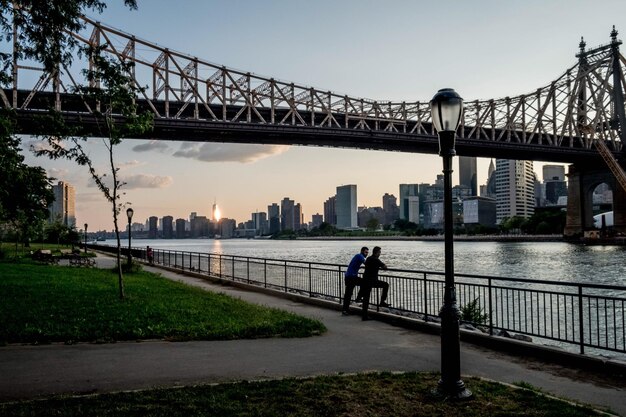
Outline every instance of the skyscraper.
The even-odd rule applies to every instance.
[[[300,203],[298,203],[294,205],[294,226],[293,230],[298,230],[302,229],[303,225],[303,214],[302,207]]]
[[[50,209],[50,222],[59,221],[66,226],[71,227],[76,227],[75,204],[75,190],[73,186],[67,182],[59,181],[57,185],[52,186],[54,196],[54,200]]]
[[[409,221],[409,197],[419,197],[419,188],[420,188],[418,184],[399,184],[399,201],[400,199],[399,207],[400,211],[399,218],[405,220]]]
[[[185,219],[179,218],[175,220],[176,233],[176,237],[177,239],[181,239],[186,237],[186,223]]]
[[[280,209],[277,203],[273,203],[268,206],[269,233],[272,234],[278,233],[280,230]]]
[[[467,187],[471,190],[471,196],[477,196],[478,187],[477,186],[477,157],[459,157],[459,185]]]
[[[336,204],[337,227],[343,229],[358,228],[357,213],[357,185],[345,185],[336,187],[336,199],[335,206]]]
[[[533,162],[516,160],[497,159],[495,175],[496,181],[496,220],[499,225],[504,218],[518,216],[527,218],[533,215],[535,205],[534,186],[535,176],[533,170]]]
[[[285,197],[281,202],[281,230],[295,230],[294,213],[295,202],[287,197]]]
[[[332,196],[327,199],[324,203],[324,221],[329,224],[333,225],[337,225],[336,206],[336,196]]]
[[[149,220],[148,238],[152,239],[156,239],[158,234],[158,218],[155,216],[151,216],[150,215]]]
[[[385,193],[382,198],[382,204],[383,210],[385,214],[385,219],[383,224],[391,224],[399,218],[399,209],[397,204],[397,200],[395,196],[387,193]]]
[[[165,239],[171,239],[174,237],[173,222],[173,217],[171,216],[164,216],[162,219],[162,237]]]

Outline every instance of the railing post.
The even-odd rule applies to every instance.
[[[578,284],[578,297],[579,303],[578,301],[579,306],[578,310],[579,320],[579,328],[580,348],[580,353],[584,355],[584,334],[583,311],[583,295],[582,286]]]
[[[232,279],[234,282],[235,278],[235,258],[234,256],[230,259],[232,259],[232,270],[231,268],[232,274]]]
[[[308,263],[309,281],[309,297],[312,297],[312,266],[310,262]]]
[[[286,293],[287,291],[287,261],[285,261],[284,264],[284,287]]]
[[[251,258],[247,257],[247,282],[250,283],[250,259]]]
[[[181,252],[181,265],[182,271],[185,271],[184,258],[184,253],[186,252],[182,251]]]
[[[219,254],[218,262],[219,262],[219,276],[221,279],[222,275],[222,256],[223,255]]]
[[[208,272],[207,270],[208,275],[211,275],[211,255],[212,254],[208,253]]]
[[[339,304],[342,304],[343,302],[343,294],[341,286],[341,266],[338,266],[338,294]]]
[[[493,321],[492,300],[492,280],[490,277],[488,280],[489,298],[488,302],[489,316],[489,333],[492,337],[493,335]]]
[[[423,280],[424,294],[424,320],[428,322],[428,292],[427,281],[427,277],[426,273],[423,273],[424,281]]]
[[[267,259],[264,259],[264,287],[267,288]]]

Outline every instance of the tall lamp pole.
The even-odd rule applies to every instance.
[[[86,222],[84,225],[84,252],[86,255],[87,251],[87,231],[88,225]]]
[[[131,241],[131,223],[134,212],[134,210],[133,209],[129,207],[126,211],[127,216],[128,220],[128,267],[130,268],[132,265]]]
[[[460,122],[463,110],[463,100],[453,89],[447,88],[438,91],[430,102],[433,125],[438,132],[439,144],[439,153],[443,161],[444,187],[444,228],[445,284],[443,305],[439,314],[441,321],[441,376],[437,390],[443,395],[460,399],[470,398],[473,394],[466,387],[460,376],[460,338],[459,327],[460,313],[457,305],[454,278],[453,231],[452,190],[451,180],[452,168],[452,158],[456,155],[455,148],[455,141],[456,131]]]

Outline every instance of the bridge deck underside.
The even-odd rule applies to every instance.
[[[334,114],[336,120],[341,120],[345,125],[341,127],[319,126],[326,115],[299,110],[299,115],[308,124],[290,123],[278,123],[286,119],[292,120],[288,109],[275,109],[273,116],[275,123],[266,123],[272,119],[271,109],[255,108],[256,112],[237,106],[209,105],[213,114],[222,116],[223,120],[215,120],[206,109],[198,115],[193,105],[187,105],[176,118],[155,117],[153,131],[139,139],[157,139],[161,140],[269,144],[334,147],[434,154],[438,152],[437,136],[430,134],[404,133],[413,131],[416,121],[377,121],[377,130],[357,128],[362,119],[350,115]],[[562,146],[533,143],[532,139],[525,143],[518,141],[495,141],[487,139],[466,138],[472,128],[466,127],[463,135],[457,139],[456,148],[458,155],[511,159],[574,163],[578,162],[601,163],[601,158],[594,149],[569,146],[569,141],[563,141]],[[84,102],[76,95],[62,94],[62,114],[67,123],[82,129],[80,134],[87,136],[99,136],[95,117],[89,113]],[[27,134],[47,133],[41,131],[42,127],[36,120],[46,114],[47,110],[54,107],[54,93],[40,92],[33,97],[26,110],[17,110],[20,133]],[[151,101],[160,114],[177,114],[186,103],[167,102],[167,113],[165,102]],[[499,137],[500,130],[483,129],[483,137]],[[153,111],[147,100],[137,100],[141,110]],[[23,102],[28,92],[19,91],[18,103]],[[430,125],[424,124],[422,130],[431,131]],[[544,134],[542,138],[548,142],[552,137]],[[4,90],[9,98],[12,92]]]

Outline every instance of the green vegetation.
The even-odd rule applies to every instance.
[[[322,323],[279,310],[260,307],[220,294],[211,293],[169,280],[148,272],[130,273],[126,275],[128,295],[123,301],[116,296],[116,273],[110,270],[77,268],[36,264],[25,260],[19,263],[0,262],[0,292],[2,299],[0,306],[0,343],[106,342],[143,339],[190,340],[218,340],[267,337],[306,337],[326,331]]]
[[[461,307],[461,320],[467,322],[475,324],[486,324],[489,319],[489,314],[483,313],[482,309],[478,303],[478,297],[465,305]]]
[[[383,373],[348,376],[324,376],[305,380],[293,379],[259,382],[244,382],[229,384],[108,394],[78,398],[60,397],[44,400],[0,405],[0,416],[84,416],[88,415],[109,416],[252,416],[419,416],[492,416],[496,415],[553,416],[582,416],[599,415],[589,408],[574,406],[558,400],[548,398],[529,390],[515,388],[474,378],[466,379],[475,397],[468,401],[457,402],[436,396],[432,392],[439,378],[437,374],[419,374],[415,373],[397,374]]]

